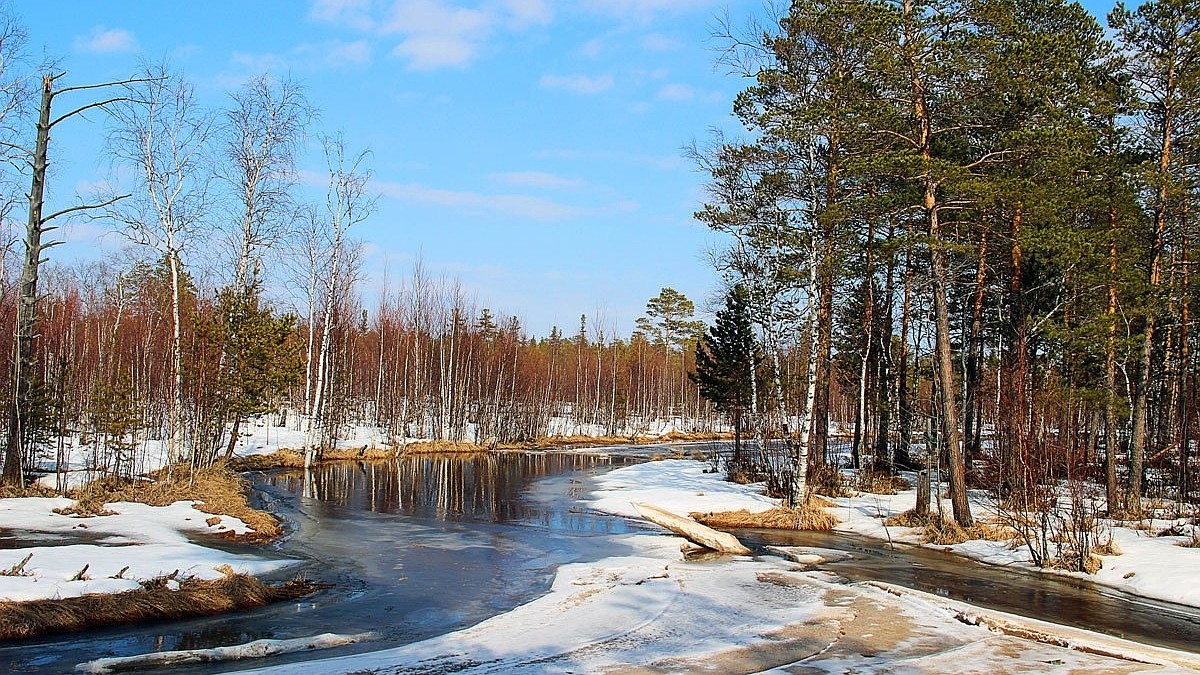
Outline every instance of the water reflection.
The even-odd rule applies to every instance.
[[[266,475],[264,482],[290,493],[340,508],[386,514],[397,514],[430,520],[527,524],[565,532],[621,533],[629,530],[624,521],[594,513],[572,502],[583,489],[582,477],[639,461],[626,457],[548,453],[515,453],[507,454],[408,455],[391,461],[327,464],[306,472],[298,470]],[[532,484],[539,478],[550,482],[533,488]]]
[[[901,545],[892,550],[886,542],[827,532],[797,532],[762,530],[739,530],[739,537],[751,547],[786,546],[850,552],[849,556],[823,563],[817,567],[853,581],[882,581],[1020,615],[1073,626],[1170,648],[1196,651],[1200,645],[1200,613],[1191,608],[1132,596],[1073,577],[1045,574],[980,563],[936,549]]]
[[[594,475],[640,460],[606,455],[529,454],[413,456],[385,462],[344,463],[322,466],[306,475],[302,470],[252,475],[260,494],[294,529],[280,547],[280,555],[311,561],[302,570],[308,577],[334,584],[332,588],[298,602],[277,604],[249,612],[153,625],[125,626],[82,634],[0,644],[0,672],[67,673],[78,663],[98,657],[237,644],[260,638],[290,638],[330,631],[351,633],[372,631],[379,639],[335,650],[345,654],[404,644],[465,627],[524,603],[548,589],[558,565],[582,559],[595,559],[624,549],[602,534],[626,532],[635,525],[618,518],[588,511],[576,501]],[[171,668],[173,674],[211,673],[247,667],[237,663]],[[272,659],[272,664],[312,658],[306,653]],[[220,544],[244,553],[240,546]]]

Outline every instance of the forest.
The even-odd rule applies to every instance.
[[[151,64],[120,83],[74,83],[59,69],[29,61],[23,28],[10,16],[3,25],[4,256],[0,274],[0,349],[10,356],[5,482],[21,484],[28,470],[66,464],[72,451],[119,477],[139,474],[147,447],[164,447],[172,459],[203,467],[231,455],[243,427],[255,420],[304,430],[310,463],[356,425],[374,426],[391,439],[428,438],[492,445],[568,433],[633,436],[654,430],[735,431],[740,439],[732,470],[767,474],[795,501],[836,478],[838,464],[883,473],[925,466],[946,476],[955,519],[969,526],[968,487],[984,487],[1034,503],[1060,480],[1102,483],[1110,513],[1137,512],[1143,496],[1193,497],[1198,465],[1190,450],[1195,426],[1191,264],[1197,126],[1200,122],[1200,5],[1180,0],[1159,0],[1111,11],[1107,29],[1078,4],[1054,0],[797,0],[771,20],[742,29],[720,26],[721,65],[749,82],[731,107],[742,135],[718,134],[685,150],[709,179],[695,218],[728,242],[710,256],[723,288],[711,329],[696,321],[693,301],[667,287],[651,300],[631,336],[583,315],[577,328],[532,337],[518,318],[480,306],[469,290],[416,264],[398,279],[366,279],[355,226],[372,217],[371,156],[340,134],[323,132],[301,82],[262,75],[229,92],[220,110],[199,105],[192,84],[165,64]],[[56,213],[42,213],[56,147],[49,132],[59,124],[88,125],[104,135],[115,178],[85,201]],[[54,231],[73,218],[96,223],[128,240],[121,255],[98,261],[56,261]],[[326,161],[319,189],[306,185],[297,158],[315,146]]]
[[[80,465],[125,480],[167,461],[203,468],[231,456],[247,424],[256,423],[302,430],[308,464],[357,427],[372,426],[394,447],[414,438],[468,443],[486,447],[556,435],[629,436],[671,429],[710,430],[720,421],[687,378],[699,325],[692,301],[668,287],[651,300],[631,337],[617,336],[608,319],[582,316],[573,335],[555,327],[547,337],[529,336],[518,317],[494,314],[456,280],[430,274],[419,260],[402,278],[364,279],[358,226],[375,214],[370,151],[352,149],[344,135],[318,129],[319,111],[301,82],[262,74],[229,90],[218,110],[199,103],[195,84],[165,63],[150,63],[121,82],[74,83],[62,69],[30,63],[25,32],[14,17],[6,16],[1,37],[4,148],[3,255],[0,264],[0,350],[9,355],[4,397],[9,409],[3,481],[20,486],[34,473]],[[58,125],[76,125],[102,136],[112,178],[74,206],[45,214],[46,193],[54,191],[53,157],[72,151],[51,141]],[[57,260],[53,253],[64,223],[94,225],[124,241],[119,253],[97,260]],[[300,166],[306,152],[324,158],[324,173],[309,177]]]
[[[717,136],[691,153],[711,176],[708,201],[697,217],[734,241],[715,261],[731,291],[707,342],[720,360],[760,374],[749,392],[716,373],[710,385],[724,406],[758,416],[778,411],[776,427],[789,430],[795,494],[800,497],[827,462],[831,420],[851,430],[851,465],[890,471],[919,459],[947,475],[955,521],[970,526],[967,487],[988,487],[1032,512],[1055,499],[1048,485],[1093,479],[1104,487],[1108,513],[1138,512],[1145,495],[1193,498],[1197,466],[1191,450],[1196,422],[1192,276],[1200,88],[1200,4],[1165,0],[1112,9],[1105,28],[1079,4],[1052,0],[796,1],[774,26],[725,32],[724,64],[753,81],[733,103],[747,139]],[[799,370],[780,364],[781,353],[799,353]]]

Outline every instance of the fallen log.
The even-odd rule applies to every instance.
[[[332,648],[363,641],[373,637],[372,633],[344,635],[325,633],[316,636],[283,640],[263,639],[239,645],[204,649],[158,652],[126,657],[107,657],[77,665],[75,672],[100,675],[159,667],[196,663],[211,663],[267,657],[297,652]]]
[[[699,523],[690,518],[678,515],[656,506],[643,503],[632,503],[634,509],[645,519],[663,527],[697,544],[720,552],[747,556],[751,551],[740,543],[733,535],[715,530]]]

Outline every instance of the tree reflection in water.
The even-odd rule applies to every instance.
[[[619,533],[631,529],[623,520],[588,511],[576,503],[579,482],[570,476],[579,472],[596,472],[638,461],[630,458],[560,453],[481,453],[407,456],[388,461],[331,463],[315,466],[308,474],[299,470],[279,473],[268,478],[268,482],[295,494],[345,508],[442,520],[461,520],[538,525],[561,531]],[[545,478],[553,482],[546,490],[529,490],[536,480]]]

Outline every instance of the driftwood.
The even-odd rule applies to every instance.
[[[362,641],[373,637],[372,633],[345,635],[327,633],[316,636],[283,640],[257,640],[246,644],[206,649],[159,652],[127,657],[112,657],[99,659],[76,666],[75,672],[93,674],[105,674],[192,663],[211,663],[272,656],[296,652],[331,648]]]
[[[715,530],[699,523],[688,517],[681,516],[652,505],[643,503],[634,503],[633,508],[645,519],[663,527],[697,544],[721,552],[747,556],[751,551],[740,543],[733,535]]]

